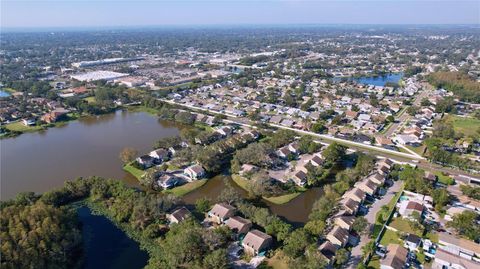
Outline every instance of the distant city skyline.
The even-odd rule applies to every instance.
[[[426,0],[414,1],[403,0],[367,1],[351,1],[347,0],[327,1],[320,0],[314,1],[291,0],[249,1],[124,1],[103,0],[99,1],[91,0],[84,1],[66,0],[34,1],[12,0],[1,0],[1,25],[2,29],[17,28],[49,28],[114,27],[169,26],[202,25],[237,25],[314,24],[480,24],[480,1],[430,1]]]

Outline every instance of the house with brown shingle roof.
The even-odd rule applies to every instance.
[[[360,204],[359,202],[349,198],[345,198],[347,199],[343,199],[341,203],[343,208],[347,214],[353,215],[357,215],[356,214],[358,211]]]
[[[373,196],[376,192],[378,188],[378,186],[372,181],[368,179],[367,179],[365,180],[364,180],[355,184],[355,186],[367,194]]]
[[[343,215],[345,216],[340,216],[334,219],[334,221],[335,225],[336,225],[349,231],[350,231],[355,220],[355,217],[353,216],[347,216]]]
[[[256,255],[260,253],[261,252],[268,250],[271,245],[273,241],[272,237],[269,235],[258,230],[250,230],[245,237],[242,242],[242,245],[246,253],[248,253],[252,255]]]
[[[356,187],[352,189],[351,190],[346,192],[342,197],[349,198],[360,203],[362,203],[366,196],[365,192],[360,189]]]
[[[404,248],[404,247],[397,244],[389,244],[387,247],[387,254],[385,258],[386,259],[381,260],[380,263],[380,268],[383,269],[400,269],[404,268],[407,260],[408,250]]]
[[[224,222],[230,217],[234,216],[236,210],[233,206],[223,203],[218,203],[213,206],[213,207],[208,213],[209,218],[214,222],[218,224],[226,223]]]
[[[252,222],[250,220],[243,218],[239,216],[233,216],[228,219],[225,223],[232,231],[239,235],[241,234],[245,234],[249,231],[252,226]]]
[[[339,226],[334,226],[334,228],[327,234],[326,239],[328,240],[334,245],[338,248],[342,248],[343,247],[348,243],[349,239],[349,231]]]
[[[186,208],[184,207],[182,207],[174,211],[170,214],[167,214],[167,218],[169,219],[170,223],[178,223],[186,219],[190,216],[191,216],[191,212]]]

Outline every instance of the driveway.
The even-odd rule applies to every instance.
[[[381,207],[388,204],[391,200],[398,192],[401,189],[403,182],[397,180],[388,190],[386,194],[379,200],[376,201],[369,209],[368,213],[365,217],[370,225],[370,231],[372,231],[375,220],[376,214],[380,211]],[[360,241],[358,245],[352,248],[351,255],[348,263],[347,264],[347,268],[355,269],[362,260],[362,247],[371,240],[369,234],[361,236]]]

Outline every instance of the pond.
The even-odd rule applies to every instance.
[[[388,82],[397,83],[402,79],[403,75],[403,73],[391,73],[383,76],[366,76],[351,78],[346,78],[348,79],[356,81],[359,83],[368,85],[379,86],[384,86]],[[344,78],[339,77],[335,77],[333,81],[340,81]]]
[[[141,153],[149,151],[155,141],[163,137],[178,135],[179,130],[174,124],[159,120],[155,117],[143,112],[129,112],[120,110],[111,114],[89,117],[68,123],[64,126],[52,128],[41,132],[23,134],[17,137],[0,140],[1,152],[1,170],[1,199],[5,200],[13,197],[20,192],[28,191],[43,192],[62,186],[65,180],[94,175],[122,179],[130,185],[138,184],[135,178],[122,170],[122,164],[119,158],[119,154],[124,147],[133,147]]]
[[[147,252],[141,250],[138,243],[131,239],[122,231],[106,218],[102,216],[93,215],[88,207],[83,206],[77,209],[79,219],[82,224],[82,234],[84,241],[84,252],[85,256],[83,269],[90,269],[125,268],[137,269],[142,268],[147,264],[148,258]]]
[[[3,97],[9,97],[10,95],[10,93],[6,91],[0,90],[0,98]]]
[[[262,200],[265,206],[268,206],[272,212],[284,219],[295,226],[303,225],[308,220],[308,216],[310,213],[314,202],[322,196],[323,192],[322,188],[316,187],[308,190],[298,196],[291,201],[287,203],[279,205]],[[226,182],[232,185],[243,197],[247,197],[247,192],[236,184],[229,175],[218,175],[210,180],[200,188],[188,194],[183,197],[184,202],[188,204],[194,204],[197,199],[202,198],[207,198],[214,200],[217,198],[225,187]]]

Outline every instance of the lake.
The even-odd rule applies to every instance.
[[[93,215],[88,207],[83,206],[77,209],[77,213],[82,226],[82,234],[84,241],[84,252],[85,256],[83,269],[90,269],[125,268],[138,269],[142,268],[147,264],[148,258],[148,253],[140,249],[138,243],[131,239],[122,231],[118,228],[109,220],[102,216]]]
[[[348,78],[348,79],[356,81],[359,83],[368,85],[379,86],[385,86],[386,82],[398,83],[403,76],[403,73],[393,73],[382,76],[366,76],[355,78]],[[333,81],[339,81],[343,79],[341,77],[337,77],[333,79],[335,80]]]
[[[62,186],[65,180],[94,175],[122,179],[130,185],[138,184],[134,177],[122,170],[122,164],[118,156],[123,147],[132,147],[143,153],[151,150],[153,143],[160,138],[177,135],[179,131],[175,125],[168,122],[160,121],[155,117],[143,112],[129,112],[120,110],[111,114],[89,117],[68,123],[64,126],[52,128],[41,132],[23,134],[17,137],[0,140],[1,156],[0,168],[1,182],[1,199],[5,200],[13,197],[20,192],[28,191],[43,192]]]
[[[70,122],[64,126],[52,128],[42,132],[23,134],[17,137],[0,140],[1,152],[1,200],[12,198],[17,194],[25,191],[44,192],[63,185],[65,180],[94,175],[124,180],[129,186],[138,186],[137,180],[131,175],[122,170],[122,164],[118,157],[121,150],[125,147],[133,147],[141,153],[149,152],[154,142],[160,138],[177,135],[179,131],[178,126],[170,122],[161,121],[149,114],[141,112],[118,111],[111,114],[85,118],[76,121]],[[303,193],[288,203],[281,205],[276,205],[265,201],[263,206],[269,206],[274,213],[284,218],[293,224],[300,224],[307,221],[313,202],[321,196],[322,192],[320,188],[313,188]],[[187,204],[194,204],[199,197],[207,197],[214,201],[224,188],[226,180],[232,184],[242,195],[246,196],[245,191],[235,184],[228,175],[219,175],[209,180],[204,186],[186,195],[183,199]]]

